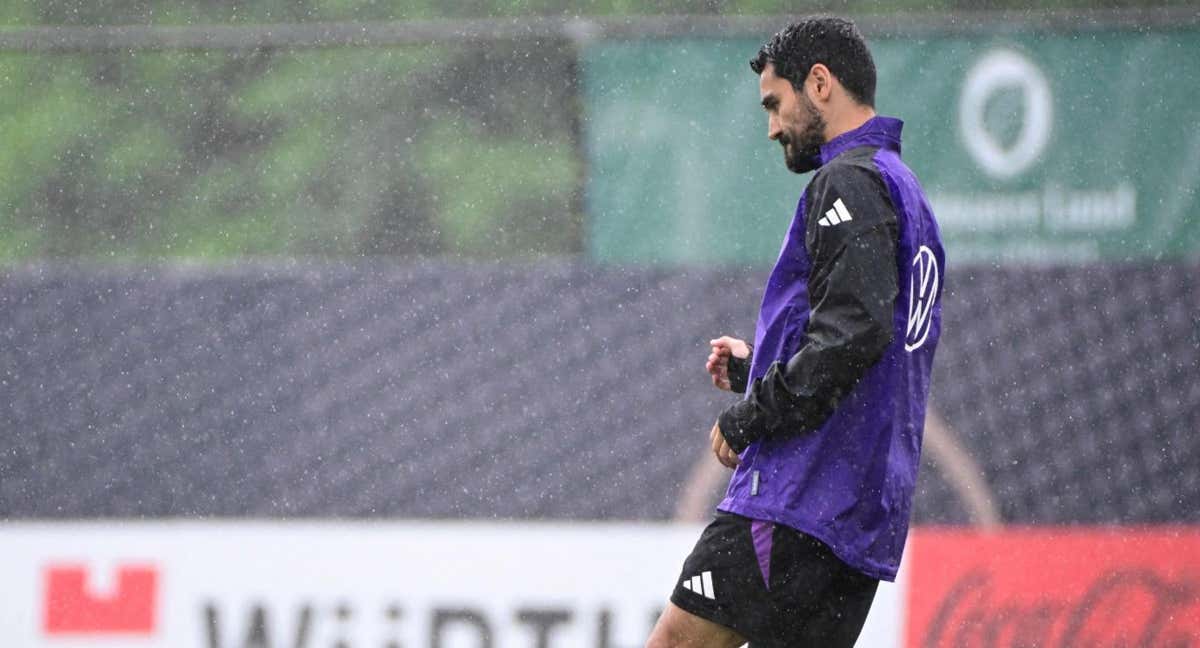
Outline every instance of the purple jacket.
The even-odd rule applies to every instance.
[[[945,262],[938,226],[916,177],[900,159],[901,120],[880,116],[822,146],[819,167],[804,193],[764,292],[746,384],[746,399],[729,407],[719,418],[722,433],[742,458],[719,510],[786,525],[823,541],[847,564],[873,577],[894,581],[905,543],[919,459],[932,362],[939,337]]]

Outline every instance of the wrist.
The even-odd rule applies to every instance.
[[[744,358],[740,358],[736,356],[731,356],[728,361],[727,368],[727,373],[730,386],[730,390],[739,393],[744,393],[748,383],[752,354]]]
[[[718,424],[720,431],[726,442],[736,453],[740,454],[751,444],[762,436],[762,426],[753,404],[746,401],[741,401],[732,405],[722,412],[718,419]]]

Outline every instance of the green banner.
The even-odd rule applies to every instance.
[[[878,112],[905,120],[904,157],[922,181],[935,208],[952,261],[1078,263],[1196,256],[1200,249],[1200,71],[1200,31],[1184,30],[1152,33],[1126,31],[878,38],[870,40],[879,72]],[[794,176],[784,169],[780,147],[766,138],[766,118],[758,104],[757,80],[747,65],[760,43],[756,40],[694,40],[595,43],[584,53],[588,178],[589,250],[597,259],[616,262],[772,263],[807,177]]]

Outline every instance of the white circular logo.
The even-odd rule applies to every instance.
[[[925,343],[933,322],[933,307],[937,297],[939,285],[939,271],[936,257],[931,249],[922,245],[913,259],[910,275],[910,282],[907,325],[905,343],[905,350],[911,352],[919,348]]]
[[[1006,49],[991,51],[977,62],[967,75],[960,101],[959,114],[963,138],[967,149],[985,172],[996,179],[1008,179],[1022,172],[1038,159],[1049,139],[1053,114],[1051,91],[1045,76],[1035,64],[1020,53]],[[1020,133],[1014,142],[1007,147],[986,128],[984,115],[988,100],[997,92],[1007,88],[1017,88],[1023,96],[1024,111]]]

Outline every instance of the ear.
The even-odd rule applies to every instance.
[[[813,100],[823,102],[828,101],[832,93],[834,78],[829,69],[822,63],[815,63],[810,70],[805,84],[812,93]]]

